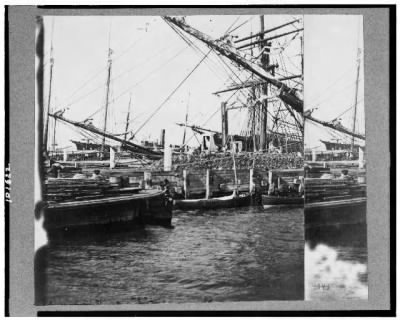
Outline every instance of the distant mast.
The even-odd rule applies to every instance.
[[[127,136],[129,125],[130,116],[131,104],[131,96],[130,94],[130,98],[129,100],[127,116],[126,123],[124,138],[124,142],[125,141],[127,140]]]
[[[54,119],[53,137],[52,142],[53,140],[53,149],[52,149],[55,154],[56,148],[56,129],[57,121],[58,120]],[[58,102],[56,101],[55,101],[56,103]]]
[[[352,131],[353,135],[351,141],[351,151],[354,155],[355,150],[354,149],[354,143],[355,137],[354,139],[355,130],[356,118],[357,110],[358,98],[359,78],[360,66],[361,50],[362,49],[358,48],[357,55],[357,74],[356,81],[355,100],[354,105],[353,122]]]
[[[45,126],[44,133],[44,139],[43,144],[45,152],[48,153],[48,134],[49,118],[51,102],[52,86],[53,66],[54,66],[53,49],[53,35],[54,25],[54,21],[53,19],[52,30],[51,40],[50,57],[50,68],[49,85],[48,102],[47,109]]]
[[[112,61],[111,57],[112,51],[110,47],[108,50],[108,68],[107,83],[106,88],[107,86],[106,92],[105,111],[104,124],[103,129],[103,133],[106,133],[107,129],[107,117],[108,111],[109,97],[110,85],[111,73]],[[103,134],[102,147],[101,151],[103,156],[104,158],[105,146],[105,137]]]

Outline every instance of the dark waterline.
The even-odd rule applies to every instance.
[[[152,226],[125,232],[101,235],[95,234],[50,243],[48,247],[47,270],[47,304],[118,304],[232,301],[293,300],[304,300],[304,224],[302,208],[273,212],[265,212],[262,208],[225,209],[203,212],[176,212],[173,222],[174,229]]]

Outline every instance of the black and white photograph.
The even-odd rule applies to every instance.
[[[36,69],[39,75],[37,87],[38,115],[42,121],[39,147],[41,175],[36,196],[44,202],[42,213],[35,226],[35,245],[46,250],[36,274],[36,305],[91,305],[234,302],[238,301],[305,300],[304,266],[305,235],[304,216],[304,152],[303,87],[305,58],[304,15],[196,15],[191,16],[44,16],[38,18]]]
[[[4,307],[6,316],[321,316],[391,316],[395,314],[396,217],[395,206],[395,164],[396,48],[395,33],[396,7],[392,5],[213,5],[198,6],[106,5],[47,5],[5,6],[5,141],[4,172],[5,176],[4,257]]]

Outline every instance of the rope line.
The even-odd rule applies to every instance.
[[[167,96],[167,97],[154,111],[145,121],[136,131],[134,134],[134,137],[151,119],[165,104],[172,96],[183,84],[193,73],[200,65],[206,58],[212,50],[210,50],[207,54],[207,55],[202,58],[190,72],[178,85],[171,93],[171,94]]]

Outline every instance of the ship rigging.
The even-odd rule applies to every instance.
[[[156,151],[132,142],[137,135],[167,103],[201,64],[209,63],[211,54],[220,63],[229,76],[231,83],[227,88],[213,92],[222,99],[220,110],[215,111],[210,118],[221,112],[221,130],[201,130],[197,129],[207,125],[207,121],[203,124],[187,125],[188,111],[186,113],[184,136],[180,150],[182,152],[196,133],[217,135],[220,145],[215,151],[230,150],[236,142],[242,144],[240,150],[248,152],[302,152],[303,146],[303,74],[303,27],[301,18],[292,18],[277,26],[265,27],[264,16],[259,16],[260,32],[239,38],[234,34],[245,22],[235,26],[237,19],[220,38],[214,39],[189,25],[184,18],[161,17],[188,45],[202,55],[201,59],[176,87],[146,119],[142,124],[128,130],[130,120],[128,111],[124,132],[116,134],[109,131],[107,125],[112,103],[121,96],[111,97],[111,82],[115,77],[111,77],[112,62],[110,45],[108,49],[107,78],[105,102],[102,107],[81,121],[69,119],[58,111],[48,114],[54,119],[73,126],[90,137],[99,136],[101,140],[100,152],[104,153],[108,147],[105,139],[119,142],[123,149],[155,158],[162,156],[162,151]],[[237,111],[246,111],[247,117],[243,122],[241,131],[236,134],[229,132],[230,113]],[[93,126],[92,119],[100,110],[104,110],[104,122],[102,130]],[[206,44],[210,51],[204,52],[196,45],[196,41]],[[288,48],[294,44],[291,58],[286,58]],[[187,137],[186,130],[190,126],[194,133],[192,137]],[[229,102],[233,96],[235,101]],[[227,98],[224,94],[231,94]],[[199,144],[205,142],[199,140]]]

